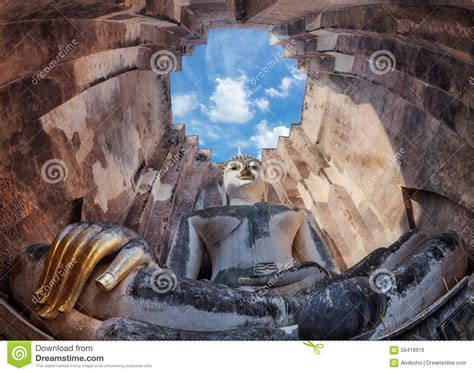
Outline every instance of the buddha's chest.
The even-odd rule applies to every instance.
[[[227,267],[244,267],[270,264],[283,265],[291,259],[292,246],[296,234],[301,224],[301,211],[297,211],[286,208],[273,209],[271,205],[258,204],[251,206],[228,207],[216,216],[209,215],[194,220],[193,224],[204,244],[216,269]]]

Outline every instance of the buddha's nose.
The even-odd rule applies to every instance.
[[[244,166],[244,167],[240,172],[239,177],[251,177],[252,175],[250,168],[248,166]]]

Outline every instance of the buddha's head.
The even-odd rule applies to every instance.
[[[261,173],[261,162],[253,156],[240,155],[231,158],[225,163],[224,172],[224,186],[226,194],[231,205],[244,204],[253,204],[262,201],[265,191],[266,186]]]

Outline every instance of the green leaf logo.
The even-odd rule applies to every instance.
[[[320,349],[324,348],[324,346],[322,343],[318,343],[310,341],[303,341],[303,344],[307,346],[312,347],[315,354],[320,355],[321,353]]]
[[[11,365],[20,368],[25,366],[31,364],[31,341],[8,341],[7,346],[7,362]]]

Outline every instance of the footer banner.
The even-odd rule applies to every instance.
[[[409,342],[405,341],[371,342],[302,341],[294,342],[149,342],[105,342],[71,341],[67,342],[55,341],[1,341],[0,368],[1,372],[34,371],[62,372],[86,369],[112,372],[132,369],[136,372],[177,371],[239,372],[243,369],[254,371],[286,371],[290,372],[325,369],[340,371],[344,369],[365,369],[369,372],[392,371],[416,371],[443,372],[474,371],[472,353],[474,344],[470,341],[460,342]]]

